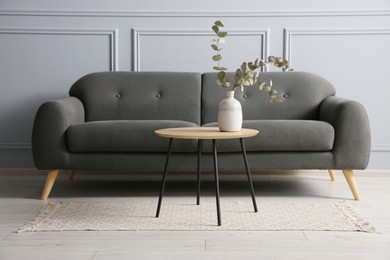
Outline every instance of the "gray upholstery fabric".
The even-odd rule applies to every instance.
[[[336,134],[335,139],[335,143],[333,151],[335,168],[340,169],[365,169],[367,166],[369,161],[371,145],[371,138],[369,122],[367,114],[362,105],[357,102],[336,97],[327,97],[322,103],[320,107],[320,119],[329,122],[335,129]]]
[[[138,172],[155,172],[162,173],[166,158],[166,153],[71,153],[70,158],[70,169],[89,170],[122,170]],[[331,152],[265,152],[259,153],[251,152],[247,154],[251,171],[276,170],[315,169],[330,169],[333,165],[333,158]],[[186,171],[196,172],[197,162],[197,153],[172,153],[168,171],[171,172],[180,172],[185,174]],[[218,153],[218,163],[220,171],[235,172],[240,171],[245,177],[245,165],[241,153]],[[205,152],[202,156],[202,171],[213,171],[213,165],[212,154]]]
[[[260,74],[260,80],[268,82],[272,78],[273,86],[280,94],[284,102],[273,106],[269,102],[268,96],[263,92],[259,91],[258,87],[247,87],[244,92],[236,91],[235,98],[241,103],[243,112],[243,120],[274,119],[295,119],[318,120],[319,106],[323,99],[331,95],[335,95],[335,89],[328,81],[319,76],[310,73],[302,72],[265,72]],[[205,124],[217,121],[218,109],[219,102],[225,97],[225,90],[216,84],[216,73],[205,73],[202,77],[202,84],[203,88],[202,95],[202,124]],[[228,77],[232,79],[234,75],[233,73],[228,73]]]
[[[249,152],[247,155],[251,172],[257,171],[270,170],[287,170],[310,169],[332,169],[333,163],[333,157],[331,152]],[[245,166],[242,154],[240,153],[219,153],[218,158],[219,169],[222,171],[241,171],[245,175]],[[202,162],[206,170],[212,171],[212,167],[213,163],[211,154],[208,154]]]
[[[321,121],[305,120],[249,120],[243,122],[243,127],[259,130],[259,134],[254,137],[245,139],[246,149],[248,152],[277,151],[281,152],[290,151],[330,151],[333,147],[335,133],[333,128],[329,123]],[[218,151],[223,152],[238,152],[242,150],[238,140],[218,140]],[[210,142],[203,142],[204,151],[211,152],[211,146]],[[210,123],[203,126],[217,126],[217,123]]]
[[[113,121],[102,121],[88,122],[75,125],[69,127],[66,133],[67,144],[70,152],[166,152],[168,148],[169,139],[157,136],[154,131],[161,128],[184,127],[196,127],[197,125],[190,122],[166,120],[115,120]],[[197,140],[175,140],[172,147],[173,151],[188,152],[193,152],[197,151]]]
[[[103,72],[86,75],[75,83],[70,90],[71,97],[44,103],[39,109],[35,118],[32,137],[33,156],[36,167],[42,169],[122,170],[137,171],[163,171],[168,143],[168,138],[157,137],[153,132],[157,128],[189,126],[212,123],[217,120],[218,104],[224,98],[225,90],[216,85],[215,73],[207,73],[202,76],[198,73],[141,72]],[[271,77],[275,87],[284,98],[284,102],[276,105],[270,105],[265,94],[259,91],[257,87],[247,88],[244,93],[236,91],[236,98],[242,103],[244,118],[244,127],[259,129],[260,133],[257,137],[245,139],[251,171],[290,169],[363,169],[367,167],[370,153],[370,130],[367,115],[364,109],[359,103],[335,97],[335,90],[329,82],[314,74],[301,72],[261,72],[261,79],[268,81]],[[174,149],[181,152],[173,154],[169,171],[196,171],[196,140],[174,140]],[[241,171],[245,169],[238,140],[218,141],[220,171]],[[202,165],[204,170],[212,170],[212,154],[205,153]],[[210,148],[210,142],[204,141],[205,152]]]
[[[115,120],[175,120],[188,121],[200,125],[201,73],[161,72],[101,72],[87,75],[78,80],[70,89],[70,95],[79,98],[85,106],[86,121]]]
[[[135,172],[156,172],[161,173],[163,172],[166,159],[166,152],[157,153],[145,152],[135,152],[131,153],[71,153],[70,160],[72,167],[69,169],[88,170],[123,170]],[[190,171],[195,172],[197,169],[197,153],[172,153],[169,165],[168,172],[179,172]]]
[[[69,152],[66,146],[65,133],[69,126],[73,124],[84,122],[84,109],[82,103],[76,98],[71,97],[63,99],[47,102],[41,105],[36,115],[33,128],[32,137],[32,147],[34,163],[38,169],[67,169],[69,166]]]

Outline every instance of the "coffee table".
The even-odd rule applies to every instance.
[[[252,137],[258,134],[258,130],[242,128],[241,131],[235,132],[221,132],[218,127],[182,127],[180,128],[169,128],[157,130],[154,132],[159,136],[169,138],[169,145],[164,170],[156,215],[156,217],[159,217],[163,197],[165,188],[167,172],[168,172],[168,166],[172,150],[172,143],[174,139],[194,139],[198,140],[198,154],[197,177],[198,190],[197,193],[197,205],[200,205],[200,192],[201,160],[201,154],[202,156],[201,148],[202,140],[212,140],[215,182],[216,196],[217,216],[218,226],[221,226],[220,200],[219,189],[218,165],[216,140],[227,139],[239,139],[241,146],[241,150],[245,165],[248,182],[250,187],[254,211],[257,212],[257,206],[250,171],[247,158],[246,151],[243,139],[245,138]]]

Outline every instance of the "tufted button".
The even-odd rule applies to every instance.
[[[248,97],[247,93],[246,95],[245,93],[243,96],[244,99],[247,99]]]
[[[286,93],[284,93],[283,96],[283,98],[288,98],[290,96]]]
[[[161,94],[159,93],[158,93],[154,96],[159,99],[160,97],[161,99]]]
[[[117,93],[116,95],[115,93],[115,98],[119,99],[121,96],[121,94]]]

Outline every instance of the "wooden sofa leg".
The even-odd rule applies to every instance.
[[[336,178],[334,170],[330,169],[328,170],[331,180],[332,181],[336,181]]]
[[[360,196],[353,172],[352,170],[343,170],[343,173],[352,192],[355,199],[359,201],[360,200]]]
[[[53,170],[49,171],[46,181],[42,194],[41,199],[43,200],[47,200],[48,197],[55,182],[58,176],[59,172],[59,170]]]
[[[68,180],[72,182],[73,182],[76,171],[74,170],[72,170],[69,174]]]

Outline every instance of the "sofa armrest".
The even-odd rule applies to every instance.
[[[334,163],[335,169],[365,169],[367,166],[369,161],[371,146],[371,138],[369,122],[367,114],[363,106],[359,103],[355,101],[343,99],[335,96],[331,96],[324,99],[320,106],[319,119],[330,123],[335,128],[335,140],[333,148]]]
[[[65,134],[67,128],[71,125],[83,122],[85,121],[85,114],[83,105],[80,100],[74,97],[61,99],[47,102],[41,105],[36,114],[33,127],[32,138],[32,147],[34,163],[38,169],[67,169],[69,166],[69,152],[66,145]]]

